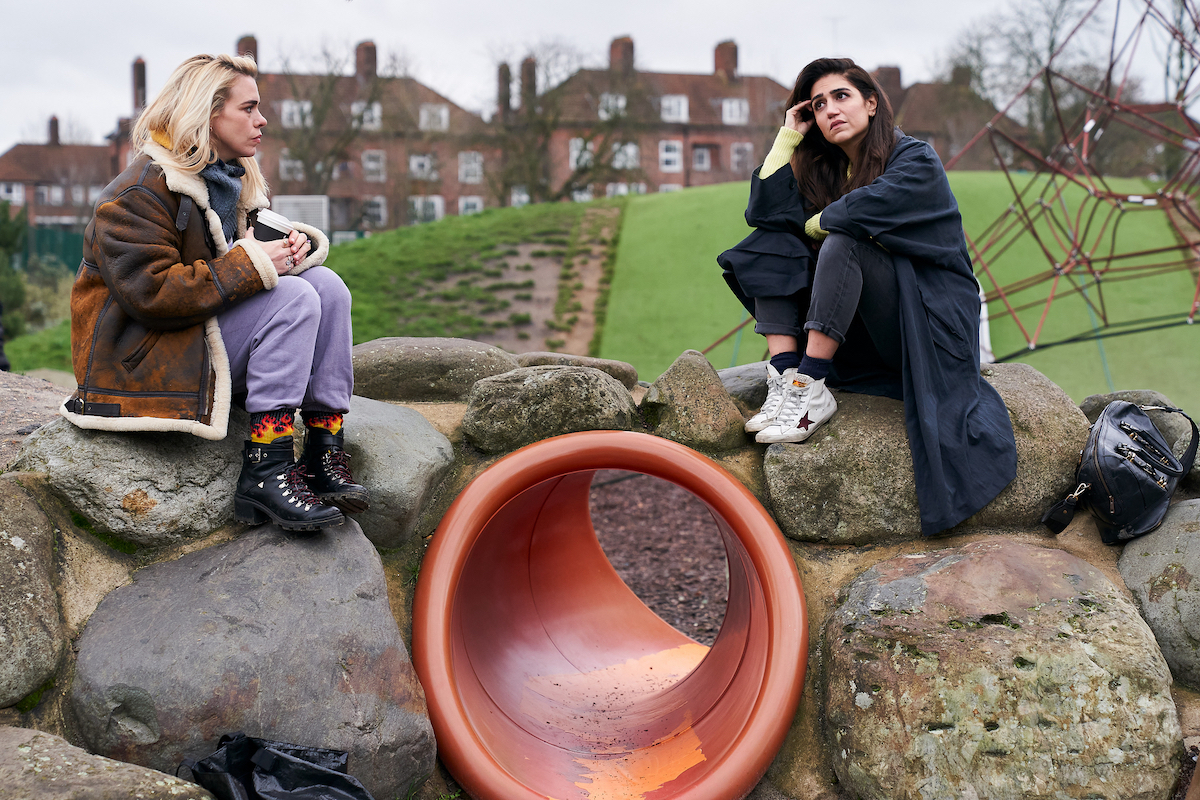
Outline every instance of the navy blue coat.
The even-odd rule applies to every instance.
[[[1016,447],[1007,410],[997,391],[980,376],[978,333],[980,302],[956,202],[938,156],[926,142],[900,135],[884,173],[869,185],[850,192],[821,211],[823,229],[878,243],[893,256],[898,284],[904,370],[899,375],[887,369],[857,316],[836,356],[828,384],[850,391],[896,397],[903,400],[923,532],[930,536],[958,524],[987,505],[1016,475]],[[809,288],[816,255],[803,233],[804,221],[814,211],[800,195],[792,171],[785,167],[763,181],[754,175],[746,218],[758,230],[718,258],[730,287],[753,314],[753,297],[791,295]]]

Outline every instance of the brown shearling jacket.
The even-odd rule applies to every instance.
[[[266,252],[252,239],[244,238],[251,214],[268,205],[265,195],[250,196],[245,187],[239,200],[237,242],[227,245],[218,216],[210,207],[204,178],[173,168],[153,142],[103,191],[85,235],[83,258],[72,292],[72,357],[78,388],[59,411],[79,427],[117,431],[181,431],[216,441],[225,437],[231,401],[231,374],[216,316],[227,308],[277,284],[279,278]],[[321,263],[328,251],[328,239],[316,229],[297,224],[313,241],[313,250],[291,274]]]

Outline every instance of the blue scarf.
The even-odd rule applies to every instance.
[[[226,163],[218,159],[200,171],[200,175],[205,181],[208,189],[210,206],[219,216],[226,241],[232,240],[237,230],[237,220],[236,209],[242,186],[241,178],[245,173],[245,168],[236,163]]]

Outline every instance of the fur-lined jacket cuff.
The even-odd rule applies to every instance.
[[[248,254],[266,289],[272,289],[278,284],[279,276],[270,258],[259,242],[250,238],[244,238],[233,243],[233,247],[241,247]]]

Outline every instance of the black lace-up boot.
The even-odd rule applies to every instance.
[[[259,524],[271,520],[285,530],[298,531],[316,531],[323,527],[344,523],[344,517],[338,509],[322,503],[309,489],[305,482],[304,468],[294,461],[292,436],[286,436],[269,443],[245,442],[243,465],[234,499],[235,518],[242,523]]]
[[[319,427],[308,427],[304,451],[301,460],[308,477],[308,488],[324,502],[337,507],[347,514],[361,513],[369,508],[368,490],[354,481],[349,468],[349,456],[343,448],[344,437],[342,432],[334,433]]]

